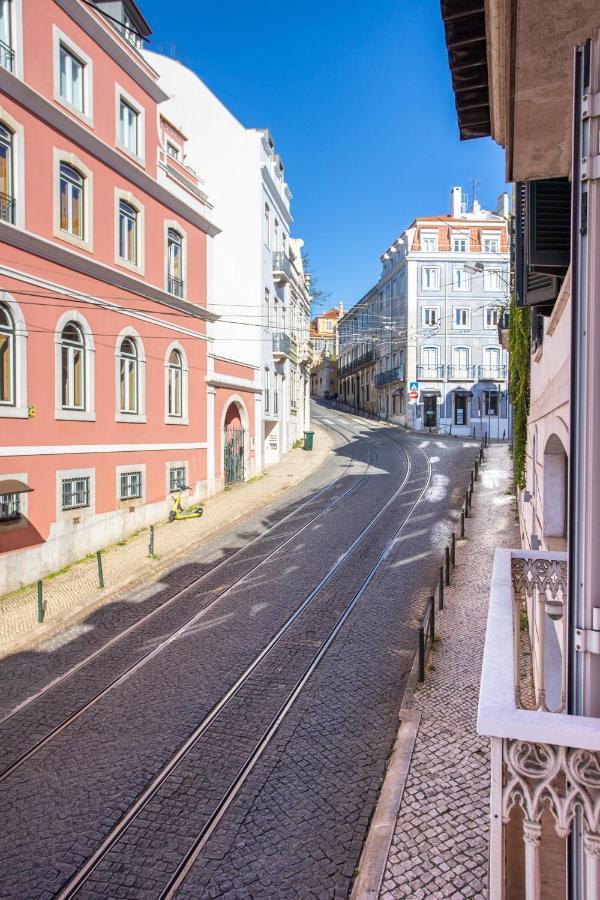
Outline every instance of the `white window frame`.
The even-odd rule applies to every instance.
[[[0,404],[0,418],[27,418],[29,414],[27,402],[27,346],[28,334],[25,319],[20,307],[8,292],[0,291],[0,301],[8,310],[14,326],[12,378],[12,400],[10,404]]]
[[[182,299],[186,299],[187,295],[188,279],[187,265],[188,257],[188,233],[179,220],[167,219],[164,222],[164,279],[165,289],[168,293],[169,263],[168,253],[169,249],[169,230],[171,229],[177,232],[181,236],[182,256],[182,272],[183,288]]]
[[[95,468],[74,468],[72,469],[60,469],[56,471],[56,521],[72,521],[75,519],[89,518],[95,514],[96,491],[95,478]],[[84,507],[79,507],[64,509],[62,505],[63,493],[63,481],[76,478],[89,478],[89,505]]]
[[[189,467],[187,459],[186,461],[171,461],[167,463],[165,472],[166,476],[165,488],[166,492],[165,496],[168,498],[174,493],[176,489],[171,489],[171,471],[175,469],[184,469],[185,474],[184,476],[186,487],[192,487],[189,483]],[[183,495],[185,497],[189,496],[189,492],[185,491]]]
[[[265,232],[264,237],[264,244],[267,249],[271,249],[271,208],[268,202],[264,201],[263,220],[263,227]]]
[[[19,518],[13,519],[0,520],[0,534],[29,527],[28,515],[29,517],[29,492],[25,492],[18,495]],[[2,475],[2,479],[15,479],[28,484],[28,472],[9,472]]]
[[[455,305],[452,310],[452,324],[453,330],[463,331],[467,331],[471,329],[471,309],[467,306]],[[457,313],[462,312],[466,313],[466,324],[458,324],[456,320]]]
[[[82,314],[76,310],[64,312],[57,321],[55,329],[55,410],[54,419],[63,420],[95,421],[95,350],[93,334],[89,324]],[[84,364],[85,368],[84,387],[84,405],[82,409],[62,408],[62,333],[65,326],[71,321],[75,322],[81,330],[84,340]]]
[[[465,253],[470,252],[470,235],[468,232],[456,231],[451,231],[451,249],[453,253]],[[457,242],[464,242],[465,248],[455,246]]]
[[[480,239],[481,243],[481,252],[488,255],[498,254],[500,251],[500,244],[501,236],[499,232],[488,232],[482,231]],[[486,242],[495,242],[497,248],[488,250],[486,247]]]
[[[434,306],[426,306],[422,307],[422,325],[424,328],[431,329],[436,328],[440,326],[440,305]],[[433,312],[435,317],[435,323],[427,322],[427,313],[430,313]]]
[[[420,366],[427,371],[431,371],[434,369],[438,369],[440,365],[440,347],[433,345],[426,345],[421,348],[420,360]],[[434,364],[425,361],[425,353],[433,351],[435,360]]]
[[[93,171],[87,167],[84,161],[73,152],[54,147],[53,152],[54,174],[54,224],[53,233],[61,242],[65,242],[91,253],[94,249],[93,222],[94,216],[94,182]],[[82,213],[83,237],[79,236],[61,228],[60,189],[61,176],[60,171],[61,162],[79,172],[83,179],[83,196]]]
[[[54,98],[61,106],[93,128],[94,124],[93,113],[93,59],[80,48],[71,38],[55,25],[53,26],[54,78]],[[60,54],[61,46],[82,65],[82,100],[83,108],[81,109],[61,94],[60,73]]]
[[[134,328],[127,326],[118,334],[115,346],[115,422],[138,423],[142,424],[147,422],[146,411],[146,358],[144,346],[140,336]],[[120,348],[122,340],[127,337],[136,341],[137,351],[137,413],[132,413],[121,411],[120,396]]]
[[[131,462],[126,465],[117,466],[115,470],[116,481],[115,484],[117,508],[133,507],[143,505],[146,500],[146,463],[141,463]],[[138,497],[121,497],[121,476],[134,473],[139,472],[141,476],[141,495]]]
[[[0,123],[7,129],[12,132],[12,189],[15,202],[14,209],[14,223],[7,222],[3,223],[21,229],[25,229],[25,217],[24,150],[24,130],[22,124],[15,119],[10,112],[0,105]]]
[[[123,88],[119,84],[115,84],[115,140],[117,148],[124,153],[130,158],[139,163],[145,166],[145,110],[143,106]],[[137,146],[135,153],[125,143],[121,141],[120,132],[120,118],[121,100],[137,114],[136,124]]]
[[[463,266],[455,265],[453,268],[453,290],[457,292],[469,292],[471,288],[470,279],[470,275]],[[459,286],[458,281],[459,274],[463,283],[463,284]]]
[[[438,291],[440,288],[440,268],[437,266],[422,266],[421,275],[421,286],[423,291]],[[434,278],[435,284],[429,287],[426,283],[427,280],[426,275],[427,272],[432,272],[436,274]]]
[[[164,377],[165,398],[164,409],[164,420],[166,424],[181,425],[189,425],[189,368],[187,355],[183,347],[179,341],[173,341],[168,347],[166,353],[164,363],[165,372]],[[171,415],[169,408],[169,376],[170,372],[169,359],[173,350],[178,351],[181,357],[182,365],[181,376],[182,380],[181,385],[181,416]]]
[[[11,72],[19,79],[23,80],[23,28],[22,5],[22,0],[12,0],[11,5],[10,39],[9,44],[14,56],[12,70],[3,65],[2,67]]]
[[[502,268],[492,267],[485,267],[483,274],[483,283],[484,291],[498,293],[502,292],[503,288],[503,282],[502,278],[503,272]],[[492,281],[492,276],[497,282],[498,287],[491,283]]]
[[[182,153],[181,147],[176,144],[171,140],[167,138],[166,141],[166,147],[165,152],[167,157],[181,163],[180,157]]]
[[[489,330],[497,330],[499,320],[500,320],[501,311],[499,307],[494,305],[487,305],[484,309],[484,329]],[[488,323],[488,313],[496,313],[496,317],[497,321],[495,323],[491,324]]]
[[[499,372],[502,367],[502,348],[498,345],[490,345],[482,347],[482,367],[485,369],[495,369]],[[493,353],[497,360],[497,365],[488,365],[488,354]],[[503,380],[498,376],[492,380]]]
[[[438,230],[421,230],[420,236],[422,253],[437,253],[439,248],[438,235]],[[433,247],[431,248],[425,246],[425,241],[429,242],[433,242]]]
[[[115,233],[115,251],[114,260],[117,265],[143,276],[145,269],[145,207],[134,194],[129,191],[115,188],[114,199]],[[134,263],[120,256],[120,201],[126,202],[136,210],[137,214],[137,262]]]
[[[471,348],[465,345],[452,347],[452,367],[456,376],[456,370],[460,370],[468,373],[472,366],[472,357]],[[467,362],[464,367],[456,363],[457,354],[466,350]]]

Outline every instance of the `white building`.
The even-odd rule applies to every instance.
[[[277,461],[309,427],[309,333],[310,298],[302,267],[301,250],[303,241],[291,238],[290,192],[284,178],[284,168],[269,131],[245,128],[194,73],[175,60],[149,52],[146,57],[160,74],[162,87],[171,97],[164,105],[166,114],[187,135],[190,152],[206,176],[222,230],[219,240],[211,242],[208,277],[208,306],[221,317],[211,328],[207,385],[225,382],[253,395],[254,409],[254,433],[251,437],[253,463],[249,474],[256,474]]]
[[[470,212],[465,211],[460,187],[452,187],[450,214],[416,218],[381,257],[383,269],[379,282],[357,305],[361,315],[347,315],[340,325],[340,381],[358,345],[363,346],[363,370],[374,362],[373,381],[377,400],[374,412],[415,430],[434,429],[454,434],[487,434],[493,438],[507,438],[510,430],[510,407],[507,388],[507,354],[499,342],[498,325],[509,291],[508,197],[502,194],[496,212],[483,211],[476,202]],[[360,407],[373,392],[365,382],[360,395],[352,394],[354,404]]]

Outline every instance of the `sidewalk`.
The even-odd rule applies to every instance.
[[[489,805],[489,740],[476,734],[476,718],[490,584],[494,551],[499,547],[520,547],[513,497],[509,495],[511,463],[506,445],[489,447],[473,497],[472,516],[466,521],[466,540],[458,543],[451,587],[446,588],[444,609],[436,618],[437,641],[429,658],[425,684],[419,685],[412,698],[404,697],[400,728],[360,863],[351,900],[402,898],[463,898],[487,896]]]
[[[139,585],[156,581],[180,559],[217,532],[262,507],[287,490],[297,485],[322,466],[331,449],[331,442],[326,431],[315,424],[315,448],[311,453],[298,448],[292,450],[278,463],[257,479],[221,492],[205,501],[203,517],[169,523],[160,523],[155,526],[154,559],[149,557],[149,528],[101,551],[105,589],[99,589],[96,555],[92,555],[60,572],[45,577],[43,581],[43,596],[45,611],[43,624],[37,624],[37,591],[35,583],[0,598],[0,658],[23,648],[38,644],[84,616],[101,604],[119,599],[124,593]]]

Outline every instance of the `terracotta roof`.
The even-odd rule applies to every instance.
[[[451,231],[458,231],[469,232],[469,252],[482,252],[480,237],[480,232],[500,233],[500,253],[507,253],[509,249],[507,228],[504,222],[492,223],[473,222],[463,219],[453,218],[449,216],[439,216],[436,221],[443,220],[446,224],[440,224],[436,226],[435,222],[419,219],[415,220],[416,231],[413,240],[411,250],[417,251],[421,250],[421,232],[424,230],[428,232],[436,231],[438,236],[438,252],[447,252],[451,250]]]

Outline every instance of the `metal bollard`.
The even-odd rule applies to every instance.
[[[439,569],[439,602],[438,606],[439,610],[443,610],[444,606],[444,566],[440,564]]]
[[[418,680],[420,682],[424,682],[425,678],[425,639],[424,628],[421,624],[419,628],[419,643]]]
[[[474,459],[474,478],[476,482],[478,480],[479,466],[479,458]]]
[[[469,486],[471,491],[472,491],[474,484],[474,471],[472,467],[470,474],[470,482]]]
[[[464,511],[465,518],[469,518],[469,492],[467,488],[465,491],[465,513]]]
[[[104,583],[101,552],[100,550],[96,552],[97,565],[98,575],[98,580],[99,588],[104,588]]]
[[[471,511],[472,504],[473,490],[473,484],[471,484],[469,490],[469,510]]]
[[[37,580],[37,622],[42,624],[44,615],[43,602],[43,591],[42,580]]]
[[[429,620],[430,628],[430,636],[432,643],[435,638],[435,596],[431,595],[429,599],[430,603],[430,622]]]
[[[480,465],[483,464],[484,458],[483,444],[480,448],[479,453],[479,457]]]
[[[465,514],[464,510],[465,509],[461,510],[460,523],[460,539],[464,541],[465,533]]]
[[[448,587],[450,584],[450,551],[447,545],[444,552],[445,572],[445,583]]]
[[[154,526],[151,524],[150,528],[148,553],[150,558],[154,558]]]

